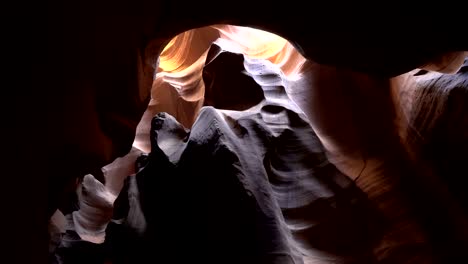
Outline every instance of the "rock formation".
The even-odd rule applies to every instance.
[[[67,205],[68,194],[73,192],[84,175],[91,174],[102,182],[108,176],[99,169],[130,152],[135,136],[135,129],[147,108],[146,122],[151,116],[150,92],[163,68],[158,66],[159,55],[172,38],[189,30],[213,26],[205,34],[206,38],[221,36],[229,39],[238,26],[250,27],[274,33],[287,40],[274,45],[276,52],[284,45],[296,48],[305,62],[289,64],[299,68],[282,68],[287,78],[282,86],[288,95],[302,111],[325,148],[329,161],[343,173],[353,179],[390,221],[391,231],[375,254],[390,263],[419,262],[453,263],[464,259],[466,236],[463,190],[455,169],[464,171],[462,154],[454,150],[463,148],[463,109],[463,92],[466,74],[460,73],[456,82],[448,74],[436,79],[439,86],[451,83],[458,88],[447,89],[441,94],[431,89],[406,89],[404,85],[414,83],[413,73],[418,79],[429,78],[421,69],[454,72],[458,69],[457,63],[468,48],[466,40],[457,36],[464,31],[464,15],[454,14],[459,10],[464,12],[463,3],[411,7],[408,3],[355,1],[340,3],[334,1],[314,2],[312,8],[306,8],[299,2],[275,5],[268,1],[238,1],[227,8],[215,1],[85,1],[40,4],[42,8],[28,8],[38,15],[21,34],[28,36],[26,54],[34,56],[20,61],[32,65],[33,85],[24,85],[22,78],[18,78],[20,96],[14,97],[13,120],[4,121],[14,137],[4,139],[15,146],[6,149],[14,161],[8,163],[5,179],[15,181],[6,185],[12,201],[5,211],[14,217],[6,217],[15,236],[7,241],[15,247],[16,263],[44,263],[47,257],[47,222],[59,206],[66,214],[77,209],[75,205]],[[193,62],[206,53],[193,75],[177,76],[175,68],[164,68],[175,76],[166,75],[166,81],[178,89],[166,89],[166,98],[183,98],[177,106],[167,104],[168,100],[153,101],[153,108],[172,113],[189,129],[202,105],[216,102],[200,102],[203,85],[211,79],[208,75],[203,76],[201,64],[207,65],[219,53],[209,45],[195,48],[198,53]],[[447,99],[436,104],[425,104],[427,96]],[[184,90],[179,87],[178,79],[191,84]],[[270,94],[283,89],[273,85]],[[450,14],[451,19],[442,19],[440,14]],[[441,112],[433,111],[432,105],[440,106]],[[145,149],[144,140],[140,146],[137,139],[135,146]],[[454,127],[459,133],[447,132]],[[219,29],[225,23],[233,26]]]

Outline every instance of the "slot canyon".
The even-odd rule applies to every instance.
[[[12,141],[18,151],[15,177],[14,204],[8,214],[15,216],[14,263],[42,263],[59,264],[82,263],[230,263],[234,264],[421,263],[465,263],[468,259],[468,170],[466,166],[468,143],[468,42],[449,32],[462,31],[463,18],[440,22],[435,15],[439,7],[416,13],[397,4],[372,4],[359,1],[343,3],[338,11],[333,2],[312,4],[312,9],[297,3],[276,5],[265,1],[239,1],[222,5],[213,1],[188,1],[138,0],[95,3],[84,1],[77,4],[54,3],[48,13],[45,30],[47,36],[34,63],[33,78],[37,84],[20,96]]]

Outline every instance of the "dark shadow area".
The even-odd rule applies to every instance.
[[[263,89],[250,77],[243,73],[244,69],[243,62],[243,55],[227,52],[223,52],[205,67],[203,71],[203,79],[205,83],[205,106],[212,106],[218,109],[225,109],[242,111],[254,106],[264,99]],[[210,50],[216,49],[217,45],[212,45]]]

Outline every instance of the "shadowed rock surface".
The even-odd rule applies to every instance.
[[[14,98],[13,121],[7,120],[6,127],[12,127],[13,137],[4,139],[13,146],[12,162],[6,166],[14,171],[5,173],[7,180],[14,180],[9,196],[15,202],[4,211],[13,216],[7,226],[16,233],[11,243],[18,263],[43,263],[47,256],[47,222],[67,192],[65,186],[72,190],[76,179],[90,172],[98,178],[96,171],[116,158],[125,155],[131,148],[136,126],[146,108],[157,63],[158,54],[170,38],[191,28],[222,23],[256,27],[276,33],[288,39],[309,59],[330,67],[351,69],[373,78],[385,79],[423,66],[447,51],[468,50],[466,39],[458,37],[464,30],[464,15],[458,15],[456,11],[465,12],[464,2],[412,7],[407,3],[382,2],[354,1],[348,3],[328,2],[315,2],[313,8],[302,8],[302,3],[274,5],[267,1],[241,1],[227,9],[215,1],[86,1],[77,2],[52,1],[30,9],[37,15],[31,23],[27,23],[28,29],[19,33],[27,36],[27,58],[19,62],[32,65],[33,85],[26,85],[18,80],[20,96]],[[421,192],[421,182],[427,182],[425,176],[413,184],[402,184],[402,189],[414,196],[420,195],[419,202],[406,209],[427,223],[432,221],[431,213],[451,221],[435,221],[426,231],[442,234],[456,233],[464,235],[458,225],[451,225],[452,221],[461,221],[462,217],[456,217],[445,209],[455,205],[432,191]],[[336,106],[343,104],[349,112],[373,113],[376,121],[388,118],[386,114],[379,118],[379,111],[372,111],[373,107],[386,106],[388,101],[380,96],[368,107],[360,108],[360,100],[369,100],[380,93],[369,91],[389,89],[385,86],[371,86],[351,98],[337,96],[337,100],[326,101],[329,79],[306,88],[314,91],[315,98]],[[414,170],[402,162],[404,154],[398,147],[402,143],[386,133],[378,134],[366,133],[390,146],[380,158],[386,161],[386,169],[396,167],[382,179],[393,179],[393,175],[413,175]],[[307,102],[301,106],[318,135],[320,127],[331,131],[329,138],[339,131],[323,125],[328,120],[335,120],[338,129],[346,118],[334,119],[346,115],[334,114],[323,103],[316,107]],[[355,178],[365,166],[363,174],[378,175],[371,165],[366,167],[359,152],[353,150],[345,156],[344,162],[359,160],[346,174]],[[444,258],[464,251],[463,243],[445,243],[451,240],[436,236],[434,250],[443,249],[442,263],[453,262]],[[360,186],[377,201],[372,191],[385,190],[386,180],[378,184]],[[389,215],[399,219],[399,207],[413,202],[402,199]],[[334,147],[347,150],[356,137],[351,136]],[[341,86],[346,88],[349,80],[342,76],[334,76]],[[344,126],[340,129],[351,135],[356,134],[352,126]],[[357,80],[349,91],[355,92],[361,82]],[[335,159],[334,164],[342,170],[346,167]],[[364,131],[373,126],[371,122],[357,131]],[[441,14],[449,14],[451,19],[441,19]],[[454,232],[445,232],[448,226],[453,226]],[[401,250],[413,256],[415,250]],[[366,164],[377,165],[370,157]],[[312,76],[317,77],[323,72],[318,71]],[[357,100],[355,104],[346,104],[351,100]],[[390,191],[386,197],[396,197]],[[281,19],[275,14],[282,14]]]

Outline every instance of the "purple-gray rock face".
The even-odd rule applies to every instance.
[[[130,151],[135,135],[135,128],[147,107],[160,53],[171,38],[190,29],[225,23],[241,26],[249,26],[273,32],[287,39],[306,59],[304,77],[284,85],[288,95],[304,113],[327,151],[331,162],[340,170],[355,180],[358,186],[385,211],[386,218],[395,223],[409,215],[418,216],[411,224],[393,224],[394,232],[389,233],[390,242],[382,244],[378,255],[390,255],[395,251],[421,256],[428,239],[435,243],[432,248],[444,263],[460,261],[466,239],[466,229],[460,227],[466,214],[457,214],[457,205],[446,191],[433,192],[434,186],[443,190],[445,185],[426,177],[427,167],[420,164],[420,155],[412,159],[401,142],[408,124],[396,127],[392,120],[405,117],[406,112],[392,108],[393,88],[388,86],[389,77],[405,73],[416,68],[444,71],[451,68],[438,67],[447,53],[468,50],[466,39],[457,36],[464,31],[464,15],[458,15],[456,11],[465,12],[464,3],[431,5],[416,10],[407,3],[355,1],[344,3],[325,1],[313,3],[313,8],[305,8],[300,2],[275,5],[270,1],[238,1],[227,8],[214,1],[85,1],[39,4],[42,8],[28,8],[37,16],[20,35],[28,36],[27,47],[20,52],[29,56],[20,63],[32,64],[33,85],[24,85],[23,78],[18,78],[20,96],[14,98],[14,118],[4,122],[14,136],[3,140],[14,146],[5,149],[13,161],[6,164],[14,171],[4,173],[15,183],[6,185],[11,193],[12,207],[4,210],[13,215],[11,219],[15,238],[7,241],[21,249],[14,251],[18,263],[43,263],[46,257],[47,238],[46,231],[47,221],[57,208],[62,206],[68,191],[75,189],[76,179],[91,173],[101,180],[100,168]],[[427,153],[424,149],[450,151],[461,145],[457,139],[449,142],[436,140],[416,154]],[[462,115],[449,115],[446,121],[436,124],[437,130],[446,131],[448,124],[461,124]],[[186,97],[192,100],[188,107],[193,111],[204,105],[196,100],[199,93],[187,93]],[[465,105],[459,101],[464,93],[452,92],[447,106]],[[432,162],[461,160],[453,158],[429,154],[425,160]],[[455,173],[449,162],[438,168],[439,174]],[[456,133],[430,133],[432,138],[461,136]],[[450,176],[452,189],[460,177]],[[403,238],[412,237],[400,246],[394,246]],[[302,87],[303,91],[290,93],[293,87]],[[186,116],[187,123],[195,121],[194,116]],[[442,19],[441,14],[450,14],[450,19]],[[38,34],[31,34],[33,28],[38,28]],[[404,263],[400,258],[389,262]],[[396,184],[399,188],[387,188]]]
[[[76,216],[73,221],[76,230],[69,230],[56,253],[58,259],[64,263],[74,263],[77,259],[92,261],[108,258],[114,263],[143,263],[149,259],[164,259],[173,263],[183,263],[187,261],[201,261],[208,263],[303,263],[305,259],[326,263],[331,260],[346,263],[374,261],[373,246],[383,230],[378,223],[378,213],[352,181],[327,161],[323,147],[304,116],[276,103],[266,100],[251,110],[243,111],[221,111],[208,106],[202,109],[191,130],[184,129],[174,118],[166,113],[161,113],[153,118],[151,134],[152,148],[142,169],[134,176],[127,178],[125,186],[115,204],[114,216],[107,229],[106,242],[100,245],[78,240],[69,244],[75,231],[84,240],[94,242],[76,228]],[[104,211],[98,210],[94,213],[102,219]],[[102,204],[98,198],[95,203]],[[81,209],[73,214],[80,214]],[[94,202],[87,201],[88,206]]]
[[[219,67],[207,68],[213,76],[223,76],[227,79],[244,66],[246,75],[253,79],[222,84],[225,80],[211,79],[208,102],[214,105],[223,103],[226,108],[244,107],[243,111],[202,107],[190,129],[186,128],[168,113],[158,113],[151,121],[148,139],[151,147],[149,155],[145,155],[136,170],[132,165],[139,153],[134,151],[107,167],[104,176],[111,184],[105,183],[108,189],[96,188],[99,199],[86,198],[84,205],[69,218],[71,228],[65,235],[64,241],[75,241],[70,243],[62,243],[54,253],[58,260],[68,263],[75,261],[102,261],[107,258],[115,263],[142,263],[146,260],[158,258],[177,263],[201,259],[208,263],[226,262],[231,263],[392,263],[410,261],[421,263],[431,263],[436,260],[431,241],[418,218],[411,214],[415,200],[404,190],[415,178],[401,180],[397,175],[401,170],[392,171],[391,164],[404,164],[400,159],[392,162],[373,151],[359,175],[344,175],[334,164],[340,166],[341,170],[352,174],[353,160],[348,158],[345,151],[325,148],[322,141],[332,145],[334,141],[320,138],[314,131],[307,116],[292,99],[297,99],[294,89],[312,75],[306,63],[303,79],[287,78],[281,70],[270,61],[245,57],[228,53],[220,53],[209,65]],[[210,94],[219,89],[236,89],[235,84],[258,90],[263,99],[255,105],[253,98],[233,97],[226,101]],[[129,166],[139,172],[125,179],[124,187],[114,205],[112,218],[102,205],[109,193],[117,193],[124,178],[119,171],[132,171]],[[463,67],[459,73],[451,77],[458,89],[465,89]],[[366,124],[368,116],[361,113],[359,130]],[[106,228],[106,242],[102,243],[102,227]],[[350,80],[362,77],[343,72]],[[332,88],[335,98],[340,98],[339,90]],[[364,144],[355,149],[363,151],[369,148]],[[375,110],[386,111],[387,106],[381,105]],[[444,219],[431,218],[439,224]],[[419,107],[412,110],[417,116]],[[343,74],[332,71],[332,76]],[[331,155],[333,164],[327,159]],[[350,130],[343,133],[354,133]]]

